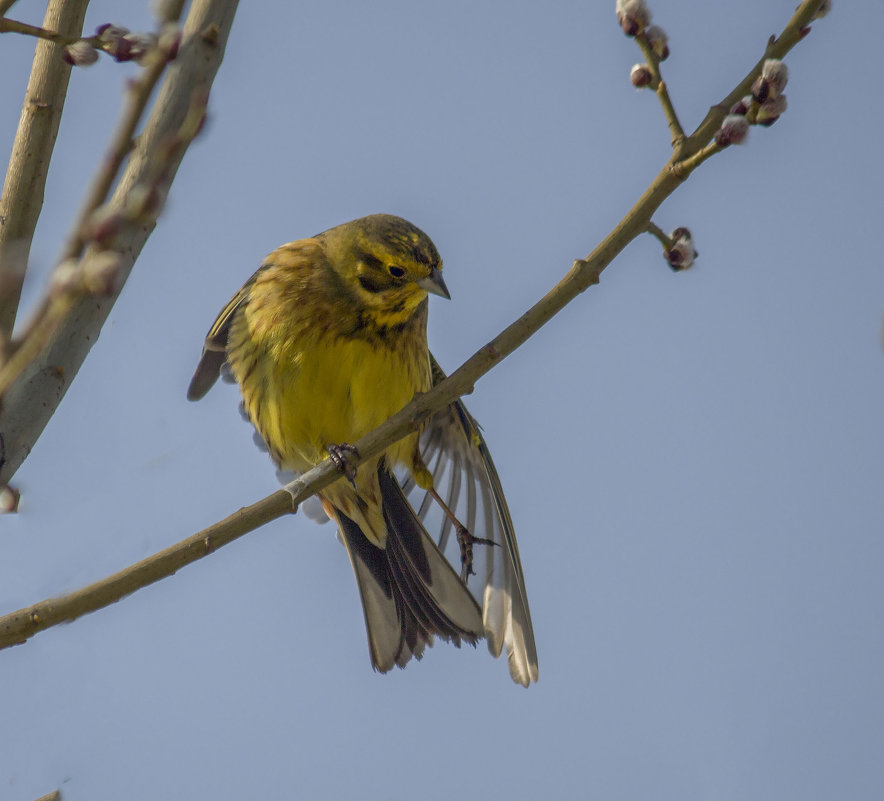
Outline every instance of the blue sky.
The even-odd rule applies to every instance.
[[[298,517],[279,520],[122,602],[0,654],[0,799],[32,799],[59,786],[66,800],[165,797],[231,799],[270,797],[391,799],[467,797],[649,799],[878,799],[884,782],[884,587],[884,424],[884,276],[880,251],[883,107],[876,100],[881,10],[872,0],[840,4],[790,56],[789,109],[778,124],[706,163],[656,214],[661,228],[691,227],[701,256],[693,271],[672,275],[650,236],[634,241],[592,288],[475,386],[467,405],[484,426],[517,527],[540,657],[540,683],[524,691],[486,651],[437,646],[418,664],[382,677],[370,670],[355,581],[332,529]],[[431,299],[430,341],[442,366],[452,370],[543,294],[620,220],[669,156],[668,131],[656,100],[628,83],[639,52],[617,27],[612,3],[243,3],[210,102],[210,124],[184,161],[163,216],[78,379],[16,479],[24,495],[20,515],[0,519],[0,612],[84,585],[170,544],[277,489],[272,466],[239,418],[234,387],[218,387],[197,405],[184,400],[187,384],[213,316],[273,247],[366,213],[396,212],[428,231],[442,254],[452,300]],[[794,10],[795,1],[698,2],[656,0],[651,7],[673,50],[664,73],[687,129],[740,79]],[[32,261],[28,298],[36,298],[103,147],[129,67],[105,61],[74,73]],[[0,40],[0,150],[12,142],[34,45],[9,34]],[[149,10],[94,0],[86,22],[149,27]],[[38,21],[38,4],[22,1],[12,16]]]

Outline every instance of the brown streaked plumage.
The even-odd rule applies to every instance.
[[[221,312],[209,332],[187,396],[194,401],[206,394],[226,362],[241,389],[246,411],[278,465],[302,473],[328,456],[329,447],[358,440],[443,377],[426,343],[427,292],[449,297],[441,275],[441,259],[431,240],[411,223],[390,215],[371,215],[276,249]],[[373,667],[383,672],[419,656],[435,637],[459,644],[485,638],[495,656],[506,646],[512,677],[525,686],[537,679],[537,659],[517,545],[497,474],[475,423],[459,401],[433,417],[421,435],[409,436],[359,467],[352,483],[343,478],[321,492],[324,509],[337,523],[350,557],[362,599]],[[441,523],[441,551],[424,528],[431,507],[419,494],[438,486],[437,477],[464,473],[464,498],[449,485],[444,494],[450,507],[462,505],[469,529],[480,523],[498,547],[484,547],[482,610],[443,554],[451,525]],[[404,489],[393,471],[398,467],[406,470]]]

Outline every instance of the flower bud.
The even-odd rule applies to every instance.
[[[637,88],[642,88],[646,87],[652,83],[653,77],[651,70],[647,64],[636,64],[631,68],[630,78],[633,85]]]
[[[142,65],[143,65],[148,56],[156,50],[158,38],[153,34],[128,33],[123,38],[128,44],[128,49],[127,58],[122,60],[133,60]]]
[[[664,251],[664,256],[671,268],[675,271],[682,271],[690,268],[698,255],[693,246],[692,236],[690,230],[684,227],[679,227],[671,233],[670,238],[673,242],[673,246],[668,250]]]
[[[657,58],[662,61],[669,57],[668,37],[664,30],[660,27],[656,25],[651,25],[645,32],[648,42]]]
[[[60,263],[51,273],[48,284],[48,293],[50,297],[58,297],[67,295],[71,293],[75,293],[81,288],[82,284],[79,269],[79,263],[77,259],[71,258]]]
[[[98,60],[99,56],[98,52],[92,44],[82,39],[68,45],[64,48],[62,56],[67,63],[76,66],[87,66],[93,64]]]
[[[128,28],[107,23],[96,27],[96,34],[102,44],[110,44],[121,38],[130,32]]]
[[[774,123],[785,111],[787,106],[785,94],[769,97],[765,102],[760,105],[755,119],[755,123],[768,127]]]
[[[746,139],[749,132],[750,124],[744,115],[730,114],[724,120],[720,128],[715,135],[715,140],[718,145],[725,147],[734,144],[742,144]]]
[[[729,112],[730,115],[739,115],[743,116],[746,115],[752,105],[753,99],[751,95],[747,95],[733,105]]]
[[[90,293],[100,296],[108,296],[113,294],[118,284],[121,262],[120,255],[113,251],[102,251],[88,256],[83,260],[82,269],[82,280],[85,287]]]
[[[155,185],[150,185],[143,183],[138,183],[130,191],[126,203],[125,209],[127,216],[133,219],[154,219],[159,215],[165,200],[164,193]]]
[[[119,232],[125,220],[124,215],[109,205],[104,204],[93,211],[84,226],[84,238],[94,241],[100,245],[107,245]]]
[[[757,77],[752,86],[752,95],[756,102],[763,103],[770,98],[774,98],[782,94],[788,80],[788,70],[784,62],[776,59],[767,59],[764,63],[761,74]]]
[[[7,485],[3,485],[0,489],[0,514],[9,514],[17,512],[19,507],[20,497],[19,491]]]
[[[769,94],[781,95],[788,81],[788,69],[786,65],[783,61],[776,59],[768,59],[764,62],[761,77],[769,83]]]
[[[768,82],[763,77],[759,75],[752,84],[751,91],[753,100],[758,103],[762,103],[767,100],[770,88]]]
[[[121,36],[103,45],[103,49],[117,62],[124,62],[132,60],[131,52],[132,48],[131,42],[125,36]]]
[[[651,15],[645,0],[616,0],[616,7],[617,18],[626,35],[635,36],[643,32],[650,23]]]

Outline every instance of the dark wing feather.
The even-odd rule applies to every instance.
[[[511,675],[516,682],[526,686],[538,679],[538,662],[524,579],[515,532],[497,472],[478,425],[461,402],[457,401],[431,417],[421,437],[421,454],[428,468],[433,474],[436,490],[474,536],[493,540],[497,546],[475,546],[476,570],[482,585],[476,595],[482,601],[484,630],[490,652],[496,657],[506,648]],[[437,541],[443,552],[447,548],[455,565],[459,560],[459,552],[451,534],[452,526],[421,489],[409,478],[404,485],[405,492],[427,529],[438,533]],[[437,363],[432,359],[434,385],[446,377]]]
[[[473,644],[484,635],[481,610],[426,531],[406,500],[398,483],[383,464],[378,469],[384,513],[388,529],[386,548],[380,548],[369,542],[356,523],[338,510],[334,510],[356,577],[364,612],[372,663],[377,671],[386,672],[396,665],[402,667],[413,657],[420,659],[425,647],[432,644],[435,635],[458,646],[463,642]]]
[[[247,301],[251,287],[257,277],[259,269],[243,286],[221,311],[206,336],[200,360],[188,388],[187,399],[193,401],[201,399],[215,383],[227,358],[227,346],[230,327],[237,311]]]

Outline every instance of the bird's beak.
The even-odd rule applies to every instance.
[[[430,275],[417,281],[417,285],[429,293],[437,295],[450,300],[450,294],[442,277],[441,271],[434,266],[431,270]]]

